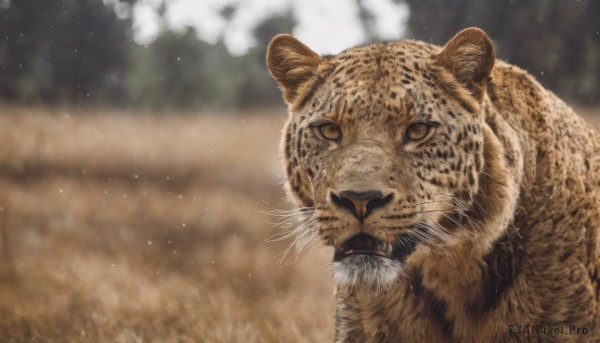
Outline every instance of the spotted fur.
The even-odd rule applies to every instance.
[[[325,244],[334,246],[361,231],[393,244],[406,244],[407,255],[399,260],[359,255],[334,262],[333,271],[338,284],[336,342],[499,342],[532,339],[591,342],[600,340],[600,135],[551,92],[543,88],[530,74],[516,67],[494,59],[494,48],[484,31],[473,28],[462,30],[442,48],[417,41],[396,41],[353,47],[334,56],[320,56],[290,35],[275,36],[267,50],[267,62],[272,76],[279,82],[290,113],[281,138],[287,192],[296,205],[313,209],[319,235]],[[393,196],[393,200],[360,223],[354,215],[332,204],[331,193],[343,189],[362,191],[378,190]],[[514,322],[522,324],[539,323],[586,326],[589,334],[552,337],[510,336],[509,325]],[[426,139],[417,142],[407,138],[406,130],[415,122],[427,122],[432,128]],[[335,124],[341,132],[339,139],[329,140],[319,136],[318,125],[323,122]]]

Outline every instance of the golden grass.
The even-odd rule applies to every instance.
[[[80,113],[72,109],[40,109],[9,107],[0,111],[0,342],[10,341],[219,342],[317,342],[332,341],[334,321],[333,285],[328,273],[322,270],[329,258],[328,252],[316,248],[294,265],[277,265],[277,256],[285,247],[285,243],[266,243],[265,239],[277,232],[268,222],[273,219],[259,211],[289,207],[282,200],[278,159],[278,136],[284,120],[284,110],[233,116],[201,115],[172,117],[103,112]]]

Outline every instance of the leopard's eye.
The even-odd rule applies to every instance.
[[[409,139],[414,140],[420,140],[426,137],[428,134],[430,130],[430,126],[426,124],[420,123],[416,123],[409,126],[406,132],[406,135]]]
[[[318,128],[319,132],[324,139],[330,140],[334,141],[339,139],[341,137],[341,133],[340,128],[336,126],[328,123],[329,124],[324,124],[319,126]]]

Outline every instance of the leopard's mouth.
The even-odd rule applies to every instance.
[[[415,250],[417,242],[408,238],[393,244],[379,239],[371,235],[361,232],[347,239],[335,247],[334,261],[339,261],[350,256],[357,255],[369,255],[398,260],[402,260],[403,259]]]

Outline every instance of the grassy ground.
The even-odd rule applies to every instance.
[[[267,222],[274,220],[260,211],[289,207],[283,202],[278,165],[278,137],[284,118],[283,109],[277,113],[247,113],[240,116],[215,115],[166,117],[56,109],[9,108],[0,110],[0,342],[15,341],[215,342],[294,341],[317,342],[332,341],[334,305],[332,280],[323,269],[330,254],[317,248],[293,265],[277,265],[277,256],[285,247],[285,243],[266,243],[266,239],[278,231]]]
[[[166,117],[137,114],[5,107],[0,112],[0,342],[23,341],[56,342],[82,341],[141,342],[325,342],[333,339],[334,315],[333,283],[328,273],[323,271],[330,257],[329,252],[315,248],[293,265],[277,264],[277,256],[285,247],[285,243],[266,243],[266,239],[278,231],[266,222],[274,220],[260,211],[289,208],[283,201],[278,164],[278,135],[284,119],[283,110],[263,113]],[[578,109],[585,117],[599,123],[598,110]]]

